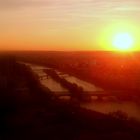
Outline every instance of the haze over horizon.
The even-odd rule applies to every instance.
[[[112,35],[117,32],[115,30],[123,31],[132,33],[135,37],[137,47],[140,43],[136,41],[138,40],[140,33],[139,34],[140,12],[140,1],[134,0],[106,0],[102,1],[96,0],[0,0],[0,32],[1,30],[0,37],[0,50],[67,50],[114,50],[110,44]]]

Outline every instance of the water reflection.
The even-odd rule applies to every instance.
[[[82,102],[81,107],[88,109],[93,110],[107,114],[111,112],[121,111],[126,113],[129,116],[127,117],[134,118],[135,118],[140,121],[140,104],[130,101],[125,101],[119,102],[121,101],[116,102],[112,101],[113,102],[109,101],[101,101],[103,102],[97,101],[92,101],[94,102],[87,103],[83,103]]]
[[[29,66],[35,74],[37,74],[40,79],[41,84],[49,89],[53,92],[57,93],[62,92],[68,92],[68,90],[64,88],[60,85],[61,84],[57,82],[50,77],[48,77],[46,73],[45,74],[44,69],[48,69],[46,67],[35,65],[27,63],[23,63]]]
[[[83,88],[84,91],[91,92],[98,91],[102,91],[104,90],[98,87],[93,84],[89,83],[78,78],[70,75],[68,74],[64,74],[58,71],[56,71],[57,73],[60,77],[65,79],[69,82],[77,84],[78,86]]]
[[[93,102],[85,103],[81,103],[81,107],[100,112],[107,114],[111,112],[121,111],[127,113],[129,118],[130,117],[135,118],[140,121],[140,103],[137,103],[134,101],[125,102],[127,101],[120,101],[113,99],[112,98],[110,102],[108,99],[109,98],[107,98],[102,101],[97,101],[97,97],[96,96],[92,98]],[[27,63],[23,63],[29,66],[39,77],[44,77],[40,79],[41,84],[48,88],[52,91],[57,93],[58,92],[64,92],[69,94],[68,90],[64,88],[57,82],[50,77],[48,77],[46,73],[45,74],[44,69],[49,69],[49,68],[41,66],[31,64]],[[85,91],[102,91],[102,89],[94,85],[79,79],[73,76],[67,75],[69,74],[64,74],[58,71],[56,71],[58,75],[70,82],[73,83],[77,84],[77,85],[82,87],[84,90]],[[69,100],[70,100],[71,97],[69,96],[61,96],[60,99]]]

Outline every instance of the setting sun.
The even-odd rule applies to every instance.
[[[113,40],[113,46],[117,48],[116,49],[120,50],[121,51],[127,51],[131,49],[133,47],[134,41],[133,37],[128,33],[120,33],[116,35]]]

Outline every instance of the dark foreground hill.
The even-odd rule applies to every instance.
[[[132,140],[140,140],[140,125],[134,120],[128,120],[120,117],[118,118],[102,114],[97,112],[85,110],[80,108],[77,102],[62,102],[53,98],[49,90],[45,91],[40,87],[38,82],[32,74],[30,70],[24,65],[16,63],[16,61],[13,57],[1,56],[0,61],[0,138],[3,139],[15,140],[36,139],[43,140],[41,139],[56,140],[86,140],[90,139],[99,140],[105,139],[110,140],[117,140],[121,139]]]

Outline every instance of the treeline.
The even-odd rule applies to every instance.
[[[84,96],[84,92],[83,88],[74,83],[72,83],[63,78],[60,77],[55,71],[56,70],[50,69],[45,69],[44,71],[49,75],[56,81],[60,83],[64,88],[68,89],[71,94],[71,97],[78,98],[76,99],[83,101],[81,100],[86,100],[87,95],[85,98]]]

